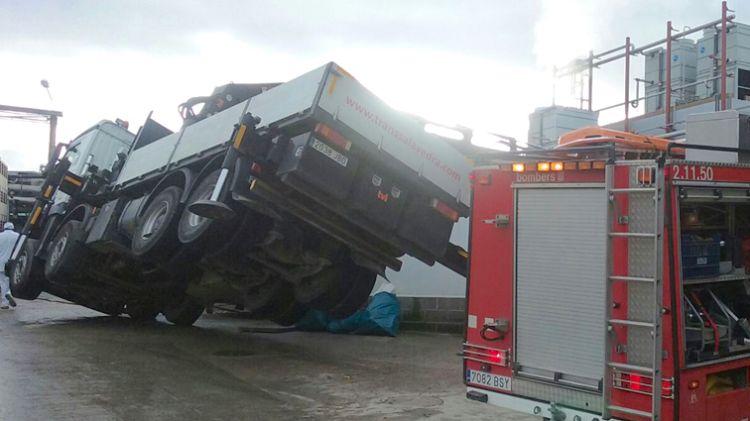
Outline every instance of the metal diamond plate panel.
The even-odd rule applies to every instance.
[[[594,412],[601,412],[602,404],[602,396],[598,394],[589,393],[539,382],[529,381],[519,377],[514,377],[512,381],[512,391],[515,394],[545,401],[554,402],[561,405]]]

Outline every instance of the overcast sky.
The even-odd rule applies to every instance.
[[[621,45],[628,34],[636,45],[664,37],[666,20],[671,19],[677,29],[720,18],[720,1],[708,0],[528,0],[442,1],[438,0],[224,1],[166,0],[157,1],[41,0],[0,0],[0,64],[0,104],[59,110],[65,113],[59,124],[58,139],[66,142],[101,119],[125,118],[135,130],[152,109],[157,120],[176,130],[181,123],[175,107],[189,97],[209,94],[214,87],[229,82],[283,82],[333,60],[394,107],[446,123],[454,123],[526,138],[529,113],[536,107],[551,104],[551,69],[593,49],[602,50]],[[47,128],[45,124],[0,120],[0,157],[12,169],[35,169],[46,160]],[[595,106],[620,99],[614,84],[622,78],[619,68],[605,68],[597,72]],[[750,5],[734,0],[729,7],[737,10],[738,21],[750,22]],[[40,85],[41,78],[49,81],[52,100]]]

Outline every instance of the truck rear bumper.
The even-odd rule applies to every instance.
[[[538,401],[509,394],[500,393],[473,387],[467,387],[467,398],[520,412],[541,417],[546,417],[554,420],[552,412],[552,403],[548,402]],[[565,407],[555,406],[555,412],[566,414],[564,420],[597,421],[603,421],[600,415]],[[623,421],[611,417],[608,421]]]

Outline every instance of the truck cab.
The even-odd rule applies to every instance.
[[[135,135],[129,131],[121,124],[106,120],[102,120],[79,135],[66,146],[66,151],[62,158],[70,162],[69,172],[80,177],[84,177],[90,169],[105,170],[111,170],[121,155],[125,156],[132,145]],[[60,206],[69,201],[71,197],[63,192],[58,192],[54,197],[55,208],[59,212]]]

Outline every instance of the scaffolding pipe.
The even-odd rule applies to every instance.
[[[625,48],[625,93],[624,110],[625,114],[624,123],[624,131],[627,132],[629,131],[629,110],[630,106],[629,101],[629,89],[630,67],[630,52],[631,46],[630,37],[626,37]]]
[[[674,40],[682,38],[686,36],[704,29],[710,28],[722,23],[727,24],[725,23],[731,21],[736,17],[733,15],[727,15],[726,20],[720,19],[713,21],[709,23],[692,28],[679,33],[671,37]],[[667,38],[652,42],[637,48],[631,49],[630,54],[633,55],[641,53],[647,50],[665,43]],[[625,57],[625,53],[624,53],[595,62],[593,66],[597,67],[610,62],[618,60]],[[572,71],[560,75],[561,77],[573,72]]]
[[[694,86],[714,80],[717,80],[722,76],[718,75],[687,84],[672,88],[672,92],[679,91],[689,87]],[[654,93],[648,94],[644,94],[644,96],[636,97],[631,101],[634,102],[645,100],[650,98],[657,97],[664,95],[666,91],[665,90],[661,90]],[[604,107],[592,111],[599,112],[621,107],[624,103],[621,102]],[[734,74],[728,73],[727,77],[732,78]],[[744,88],[750,89],[750,86]]]
[[[726,110],[727,102],[727,12],[728,10],[726,1],[722,1],[721,37],[721,58],[722,62],[721,69],[721,92],[720,107],[721,111]]]
[[[589,59],[588,82],[588,111],[592,111],[593,103],[592,105],[593,89],[593,72],[594,68],[593,63],[594,56],[593,55],[593,50],[589,50]]]
[[[672,61],[671,59],[672,55],[671,51],[672,43],[672,21],[667,21],[667,29],[665,62],[666,66],[665,71],[665,80],[666,84],[665,93],[665,105],[664,109],[665,121],[665,128],[666,132],[670,132],[672,129],[672,106],[671,102],[672,84],[671,76],[672,66]]]

